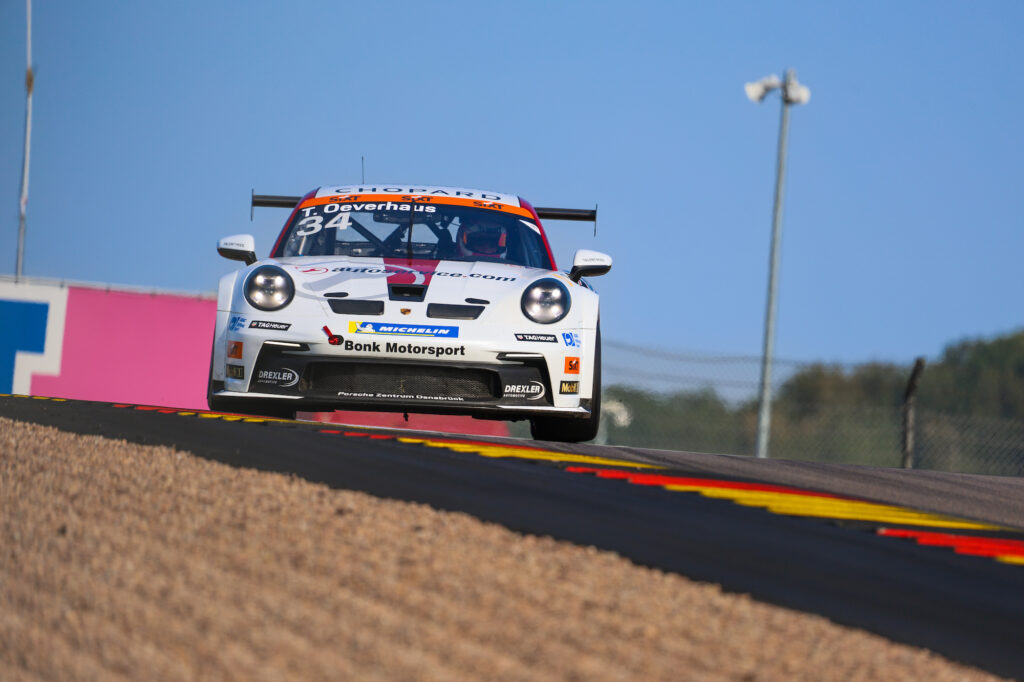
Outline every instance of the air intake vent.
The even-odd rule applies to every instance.
[[[349,393],[369,393],[379,397],[408,398],[424,397],[431,398],[471,400],[497,400],[502,393],[498,373],[482,369],[419,365],[401,365],[362,363],[311,363],[307,370],[308,390],[315,394],[335,395]]]
[[[389,296],[392,301],[407,301],[418,302],[423,301],[426,293],[427,285],[398,284],[389,284]]]
[[[384,302],[380,300],[348,300],[331,298],[328,302],[333,312],[338,314],[361,315],[382,315],[384,311]]]
[[[431,318],[440,318],[470,320],[477,319],[484,310],[484,306],[431,303],[427,306],[427,316]]]

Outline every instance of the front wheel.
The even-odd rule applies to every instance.
[[[599,323],[596,334],[596,347],[594,357],[594,375],[590,414],[586,418],[566,417],[538,417],[529,419],[532,439],[565,442],[580,442],[592,440],[597,436],[600,420],[601,396],[601,337]]]

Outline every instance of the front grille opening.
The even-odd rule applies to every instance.
[[[338,314],[361,315],[382,315],[384,311],[384,302],[381,300],[363,300],[355,299],[349,300],[330,298],[328,302],[333,312]]]
[[[357,363],[313,363],[308,366],[304,380],[307,385],[304,389],[312,393],[336,395],[340,392],[349,393],[364,393],[413,398],[420,396],[443,398],[461,398],[467,400],[495,400],[501,397],[502,388],[497,372],[484,369],[434,366]]]
[[[399,284],[389,284],[389,296],[392,301],[423,301],[426,293],[427,285]]]
[[[484,310],[484,306],[472,305],[430,303],[427,308],[427,316],[431,318],[441,318],[470,320],[477,319]]]

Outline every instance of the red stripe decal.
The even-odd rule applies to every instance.
[[[519,198],[521,206],[529,211],[535,222],[541,229],[541,236],[550,261],[551,269],[557,271],[556,263],[540,218],[530,203],[521,197]]]
[[[440,261],[434,260],[395,258],[383,258],[387,275],[387,284],[417,284],[429,286],[432,277]]]

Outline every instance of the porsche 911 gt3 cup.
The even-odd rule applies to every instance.
[[[514,195],[456,187],[382,186],[324,186],[301,197],[253,196],[253,206],[275,206],[293,209],[268,259],[257,260],[251,234],[221,238],[217,251],[226,258],[244,261],[247,267],[221,278],[208,393],[211,410],[291,417],[297,412],[335,409],[460,414],[489,419],[529,420],[534,438],[567,441],[589,440],[596,435],[600,410],[600,342],[598,294],[581,278],[608,273],[612,258],[594,251],[577,250],[571,272],[557,271],[540,219],[596,219],[596,211],[537,209]]]

